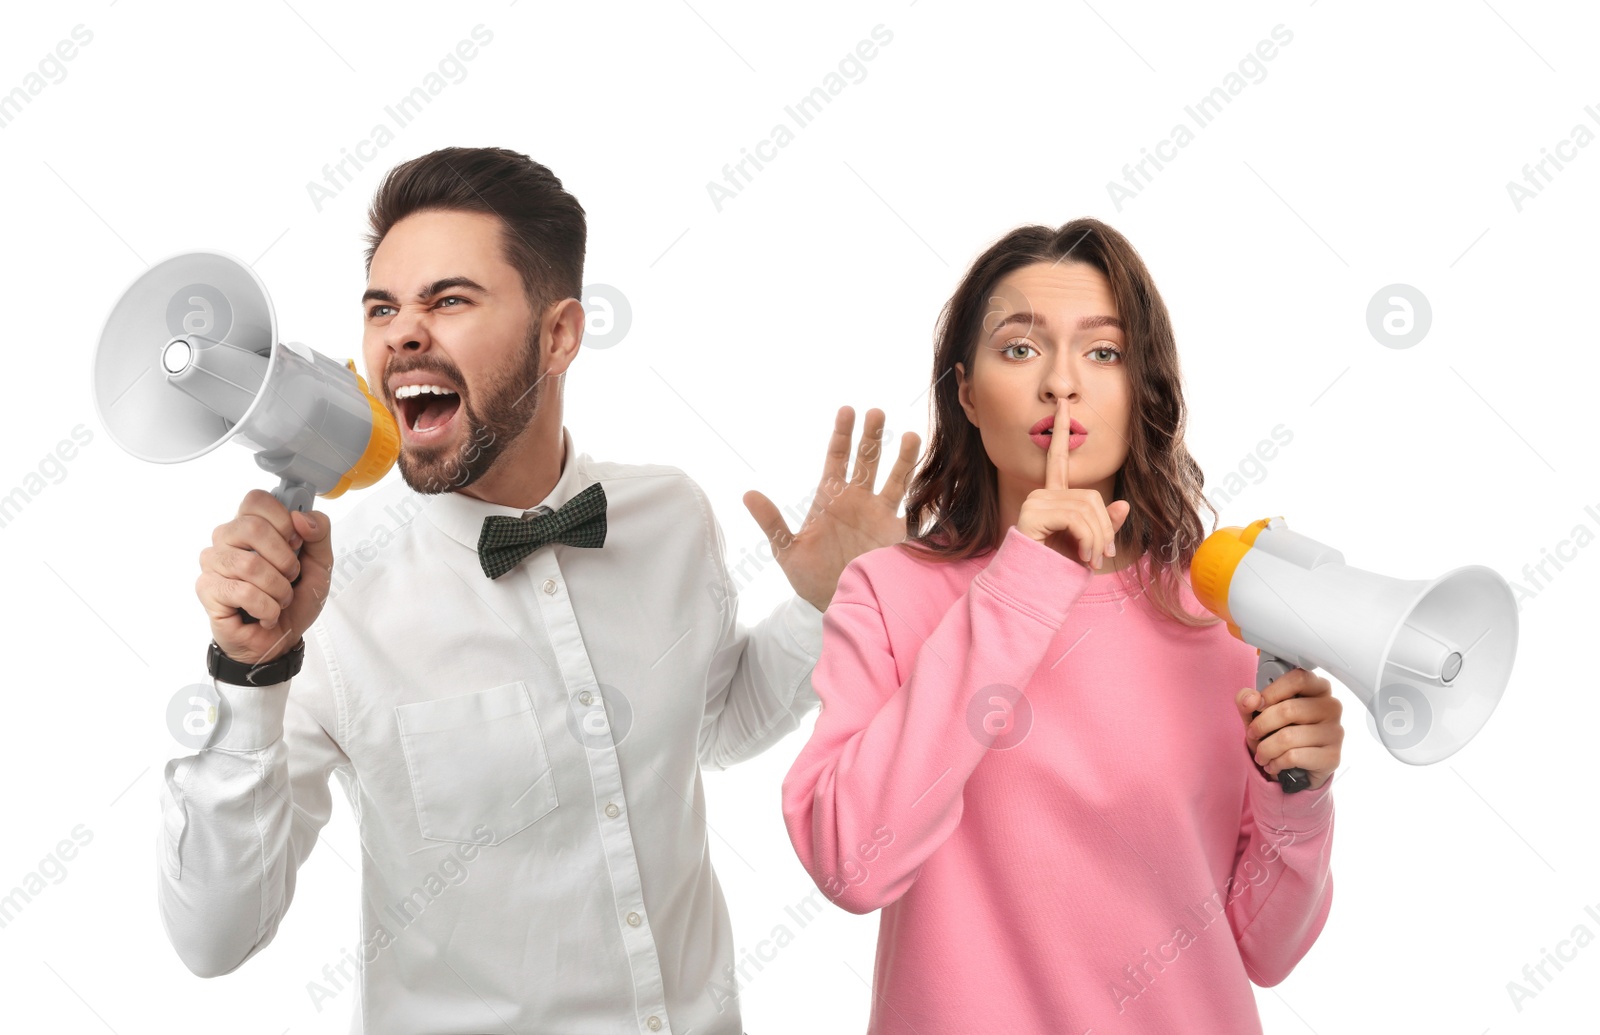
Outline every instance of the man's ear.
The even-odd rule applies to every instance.
[[[569,297],[548,305],[541,318],[542,369],[553,377],[564,373],[577,354],[586,324],[586,315],[578,299]]]
[[[958,386],[958,399],[970,423],[975,427],[980,427],[976,412],[976,408],[971,399],[971,382],[965,378],[965,369],[963,363],[957,362],[954,367],[956,374]]]

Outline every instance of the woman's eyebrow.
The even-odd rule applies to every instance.
[[[1008,326],[1015,324],[1026,324],[1044,331],[1050,331],[1050,325],[1041,313],[1018,311],[1005,316],[992,330],[991,335]],[[1080,317],[1077,326],[1078,330],[1088,330],[1108,326],[1123,331],[1123,325],[1117,317],[1106,315]]]

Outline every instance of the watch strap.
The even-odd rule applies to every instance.
[[[213,678],[232,684],[250,686],[266,686],[286,681],[299,672],[303,663],[305,648],[305,642],[303,636],[293,649],[266,663],[248,664],[234,659],[225,654],[213,639],[207,649],[207,670]]]

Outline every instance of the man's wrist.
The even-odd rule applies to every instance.
[[[214,679],[236,685],[253,686],[266,686],[286,681],[299,672],[304,659],[305,641],[303,635],[295,646],[283,654],[269,661],[251,664],[236,660],[224,653],[214,640],[209,644],[207,652],[207,671]]]

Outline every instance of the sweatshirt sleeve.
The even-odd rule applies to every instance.
[[[328,714],[329,687],[316,626],[307,633],[303,670],[290,681],[257,688],[214,681],[229,721],[198,754],[169,761],[161,794],[164,818],[158,840],[158,907],[169,938],[186,967],[203,978],[227,974],[270,943],[293,896],[298,868],[310,853],[331,813],[330,774],[349,760],[317,716]]]
[[[803,866],[828,897],[849,912],[866,913],[897,901],[914,882],[923,863],[947,840],[962,818],[964,784],[1001,731],[981,717],[1010,707],[1033,676],[1060,626],[1091,580],[1089,569],[1011,527],[991,559],[910,658],[895,658],[886,625],[902,621],[877,593],[859,558],[847,567],[823,620],[822,652],[812,678],[822,706],[812,735],[783,781],[782,796],[786,827]],[[980,722],[969,721],[969,705],[981,694]]]
[[[1317,789],[1286,794],[1274,779],[1265,776],[1244,748],[1243,755],[1249,773],[1228,913],[1247,973],[1255,984],[1266,988],[1282,982],[1311,947],[1323,928],[1331,906],[1332,886],[1330,859],[1333,830],[1332,777]]]

